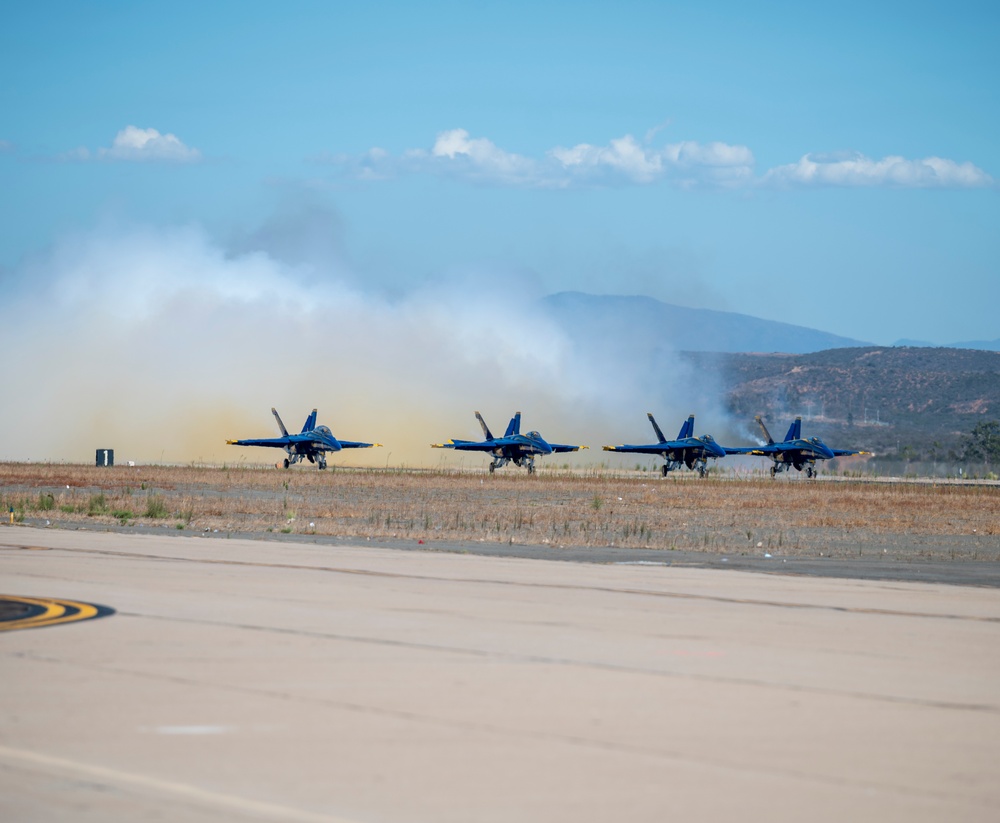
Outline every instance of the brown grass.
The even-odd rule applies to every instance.
[[[680,549],[716,552],[757,552],[856,554],[874,549],[900,551],[917,537],[934,554],[1000,559],[1000,490],[997,486],[808,481],[803,477],[772,479],[698,479],[686,474],[666,479],[622,473],[573,474],[544,469],[533,476],[507,470],[496,474],[442,471],[277,469],[197,467],[97,467],[47,464],[0,464],[0,505],[28,523],[42,517],[62,526],[76,523],[141,524],[196,531],[311,533],[365,538],[508,542],[565,546],[621,546],[664,550]]]

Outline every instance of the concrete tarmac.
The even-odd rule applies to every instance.
[[[772,821],[986,821],[1000,818],[1000,590],[938,584],[782,576],[697,568],[556,562],[375,548],[8,528],[0,529],[0,594],[94,602],[117,610],[111,617],[0,634],[0,820],[11,821],[273,820],[354,823],[525,821],[767,820]]]

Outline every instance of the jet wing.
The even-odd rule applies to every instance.
[[[772,445],[745,447],[732,447],[724,446],[722,447],[725,451],[727,455],[734,454],[767,455],[779,452],[781,450]]]
[[[482,441],[484,442],[474,441],[456,440],[452,439],[445,443],[431,444],[432,448],[447,448],[464,451],[492,451],[502,446],[503,444],[502,440]]]
[[[604,446],[602,450],[606,451],[626,453],[631,453],[650,454],[657,455],[670,450],[670,446],[666,442],[657,444],[641,445],[624,444],[617,446]]]
[[[574,452],[583,449],[588,449],[589,447],[585,445],[578,445],[556,444],[548,443],[553,453],[561,453]]]
[[[378,443],[371,443],[352,441],[338,440],[339,443],[342,449],[357,448],[361,448],[382,447],[382,444]]]
[[[867,455],[871,455],[872,452],[860,450],[851,450],[835,449],[831,449],[835,456]]]
[[[259,439],[227,440],[226,443],[231,445],[246,446],[276,447],[283,448],[299,441],[290,436],[286,437]]]

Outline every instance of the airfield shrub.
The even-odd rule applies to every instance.
[[[168,510],[165,502],[161,496],[157,495],[148,495],[144,517],[152,519],[161,519],[168,517]]]

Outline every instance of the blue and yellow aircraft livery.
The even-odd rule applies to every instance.
[[[287,455],[283,462],[285,469],[303,459],[307,459],[311,463],[316,463],[321,470],[327,468],[326,452],[338,452],[344,449],[378,447],[382,444],[338,440],[326,425],[316,426],[317,410],[313,409],[304,424],[301,433],[293,435],[289,434],[275,408],[271,408],[283,436],[276,438],[233,440],[226,440],[227,444],[242,446],[276,447],[284,449]]]
[[[668,472],[686,465],[688,469],[697,471],[704,478],[707,468],[707,461],[723,457],[730,453],[737,453],[737,450],[721,446],[715,442],[711,435],[694,436],[694,425],[695,417],[692,413],[683,424],[675,441],[667,441],[651,412],[646,414],[658,439],[658,443],[643,445],[635,445],[603,446],[604,451],[658,455],[663,456],[662,476],[667,476]]]
[[[520,467],[525,467],[530,475],[534,471],[534,461],[536,456],[557,453],[572,452],[589,447],[583,446],[547,443],[537,431],[531,431],[525,435],[520,434],[521,411],[518,411],[510,421],[503,437],[497,438],[492,434],[480,413],[476,410],[475,415],[483,429],[485,440],[481,442],[451,439],[446,443],[431,444],[433,448],[448,448],[460,451],[479,451],[492,453],[493,459],[489,465],[490,473],[510,462]]]
[[[793,467],[800,472],[805,467],[807,477],[814,478],[817,474],[815,466],[817,460],[825,460],[837,457],[872,453],[872,452],[837,449],[830,448],[818,437],[803,439],[801,435],[801,417],[796,417],[782,442],[774,442],[760,415],[754,418],[760,426],[767,441],[765,445],[727,450],[731,453],[748,454],[769,457],[773,462],[770,472],[772,477]]]

